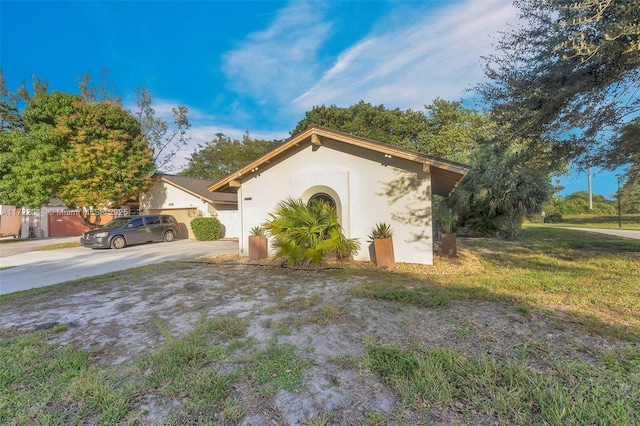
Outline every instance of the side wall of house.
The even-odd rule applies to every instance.
[[[360,239],[361,247],[357,260],[370,260],[370,241],[368,237],[373,226],[380,222],[390,223],[394,231],[395,261],[428,264],[433,264],[432,220],[431,215],[431,179],[429,174],[424,172],[420,164],[363,149],[324,138],[322,147],[309,146],[265,170],[258,170],[251,179],[244,181],[238,193],[242,234],[240,238],[240,255],[246,255],[249,230],[267,220],[277,203],[289,197],[302,198],[306,203],[313,194],[324,193],[336,200],[338,215],[347,237]]]
[[[216,214],[224,228],[221,236],[225,238],[239,238],[241,234],[241,224],[240,217],[238,209],[234,206],[232,207],[224,205],[219,205],[217,208]]]

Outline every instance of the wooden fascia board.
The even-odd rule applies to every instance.
[[[356,137],[340,132],[334,132],[330,130],[322,128],[312,127],[300,134],[241,169],[235,172],[210,186],[208,189],[213,192],[221,189],[227,186],[231,187],[230,182],[234,180],[240,182],[263,164],[268,163],[277,156],[309,139],[308,143],[312,143],[316,140],[316,146],[322,146],[322,141],[321,136],[348,144],[415,162],[427,166],[438,168],[456,173],[464,177],[469,170],[469,166],[428,157],[399,149],[397,149],[391,145],[371,142],[362,138]]]
[[[379,152],[430,166],[452,171],[464,175],[468,172],[469,167],[465,165],[453,163],[445,161],[440,161],[436,159],[415,154],[398,149],[391,145],[377,143],[373,143],[363,139],[345,134],[335,134],[329,131],[322,129],[315,129],[315,132],[320,135],[326,137],[356,146]]]
[[[210,186],[209,191],[214,192],[226,186],[231,186],[230,182],[235,180],[236,181],[241,182],[244,177],[248,175],[254,170],[264,164],[269,164],[273,158],[293,147],[299,145],[304,140],[309,137],[313,129],[309,129],[280,146],[271,151],[244,167]]]

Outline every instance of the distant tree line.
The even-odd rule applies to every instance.
[[[587,191],[579,191],[563,196],[555,194],[550,199],[543,207],[545,214],[576,215],[586,214],[607,215],[613,215],[618,213],[618,206],[617,199],[610,199],[598,194],[592,194],[592,208],[589,210],[589,199]],[[637,199],[633,200],[627,197],[621,191],[621,214],[636,214],[640,213],[640,204]]]

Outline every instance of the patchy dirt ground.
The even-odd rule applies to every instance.
[[[607,347],[610,343],[596,336],[560,329],[545,315],[531,311],[524,313],[515,306],[491,302],[456,301],[442,308],[421,308],[353,296],[349,290],[375,277],[365,274],[351,275],[330,270],[310,272],[243,263],[234,256],[173,264],[172,269],[158,265],[159,274],[126,276],[113,280],[95,279],[78,286],[60,288],[34,296],[3,302],[0,330],[24,331],[64,324],[70,326],[67,331],[56,335],[59,343],[90,349],[101,349],[99,362],[114,365],[132,361],[145,351],[164,342],[153,323],[159,319],[178,337],[192,330],[199,317],[233,316],[245,319],[250,325],[248,334],[264,345],[277,335],[278,343],[291,343],[300,348],[300,356],[312,363],[304,377],[304,391],[296,393],[279,391],[269,404],[248,396],[243,399],[246,416],[241,424],[305,424],[330,412],[331,424],[347,425],[366,423],[369,412],[385,412],[389,419],[401,419],[396,424],[415,424],[424,421],[440,424],[497,424],[496,419],[477,415],[455,406],[428,410],[402,406],[393,390],[368,372],[341,366],[336,357],[361,357],[367,339],[406,347],[413,344],[457,350],[476,356],[485,354],[505,358],[524,348],[549,345],[564,356],[577,359],[590,358],[590,349]],[[463,250],[458,261],[451,262],[436,258],[436,266],[423,268],[412,265],[397,265],[391,272],[421,274],[474,274],[483,267],[470,252]],[[337,316],[327,323],[299,320],[309,313],[300,307],[299,301],[313,298],[320,304],[336,307]],[[150,395],[147,400],[145,423],[161,423],[176,401],[157,401]],[[277,333],[277,324],[290,324],[290,334]],[[247,390],[235,388],[235,392],[248,394]]]

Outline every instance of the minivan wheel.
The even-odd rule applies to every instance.
[[[111,248],[116,249],[121,249],[125,247],[126,243],[125,238],[121,236],[117,236],[113,238],[111,242]]]
[[[164,235],[164,241],[166,242],[170,242],[174,240],[175,239],[175,235],[173,231],[169,230],[170,231],[166,231]]]

